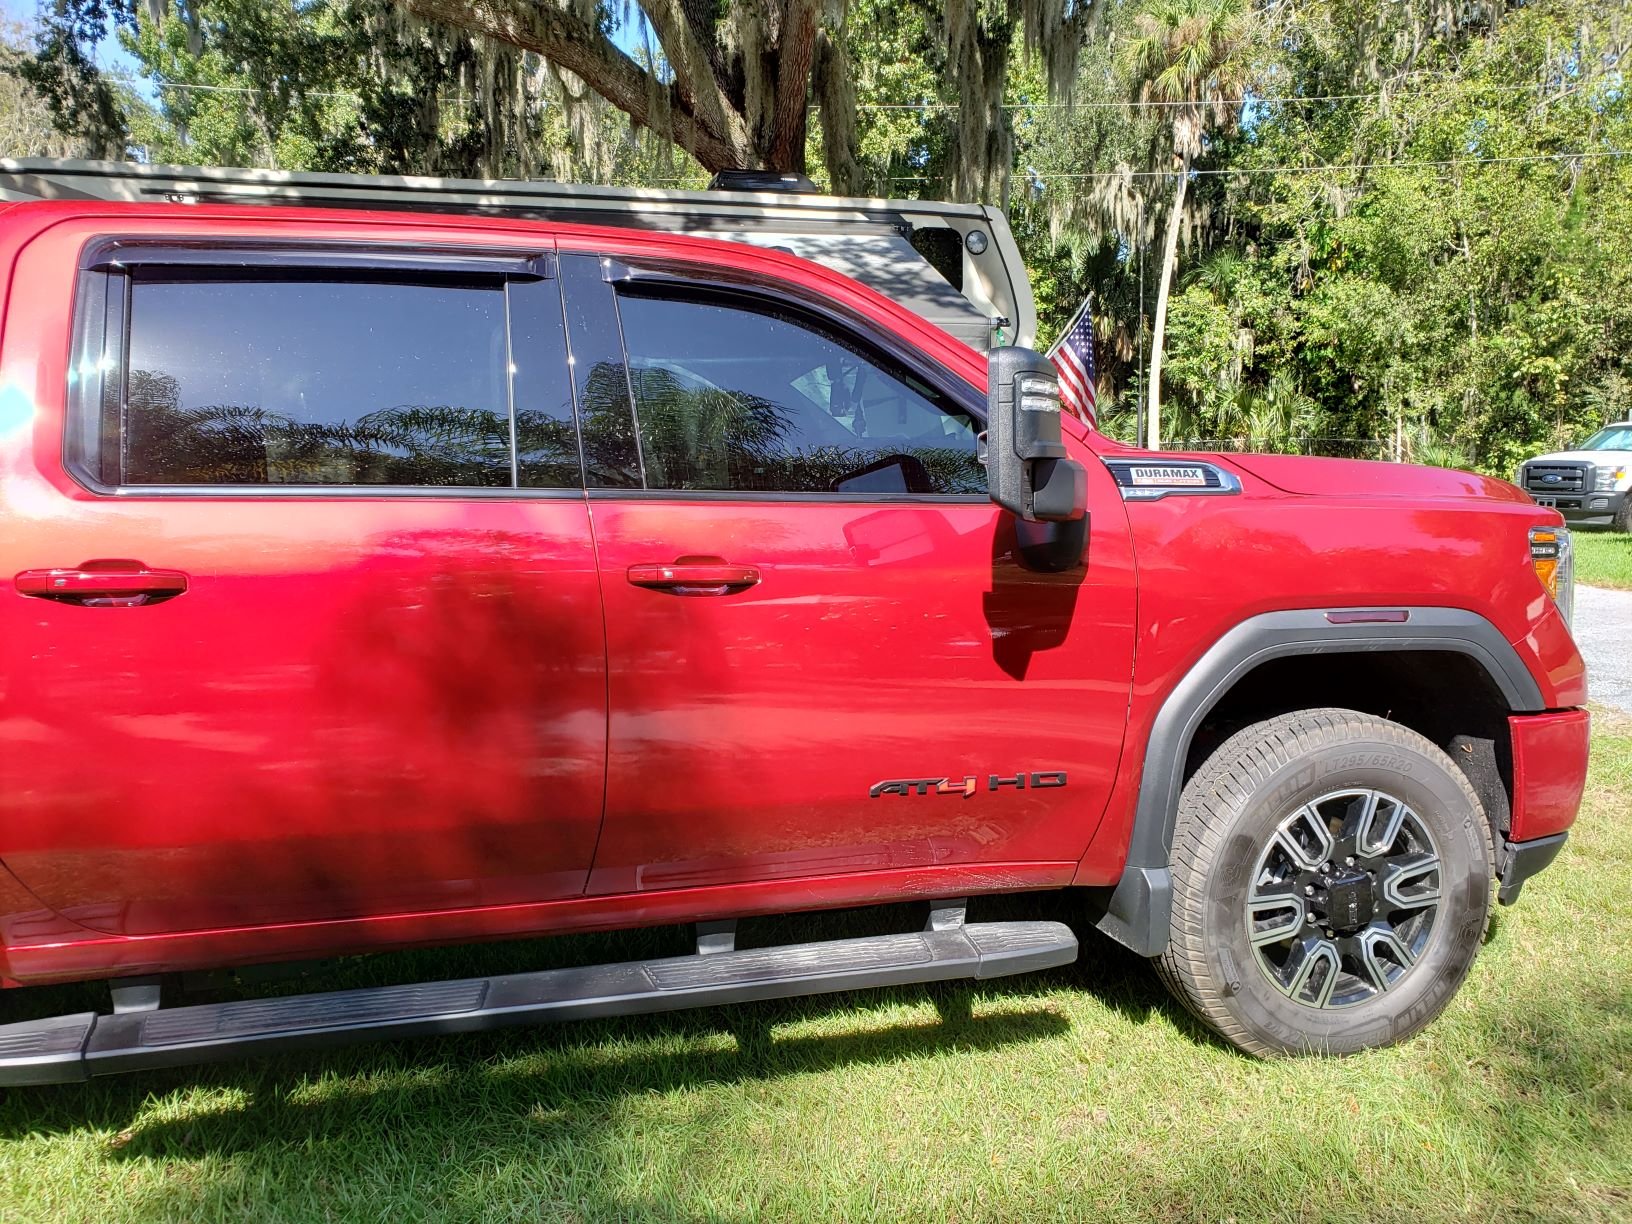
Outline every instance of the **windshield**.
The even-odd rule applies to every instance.
[[[1632,450],[1632,425],[1616,425],[1601,430],[1585,441],[1579,449],[1584,450]]]

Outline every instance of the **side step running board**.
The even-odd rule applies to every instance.
[[[84,1013],[0,1026],[0,1085],[76,1082],[95,1076],[288,1049],[382,1038],[464,1032],[537,1022],[644,1013],[940,980],[986,979],[1064,965],[1076,960],[1077,942],[1069,927],[1057,922],[1026,921],[958,925],[925,931],[491,977],[111,1014]]]

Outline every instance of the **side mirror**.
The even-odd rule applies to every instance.
[[[1060,382],[1051,361],[1026,347],[1007,346],[993,350],[989,356],[988,411],[985,458],[990,499],[1026,522],[1074,522],[1083,518],[1087,510],[1086,472],[1081,464],[1069,458],[1062,440]]]

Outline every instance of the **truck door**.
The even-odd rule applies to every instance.
[[[605,728],[605,640],[566,372],[558,290],[550,257],[366,250],[354,243],[290,247],[285,224],[276,245],[232,250],[131,241],[80,272],[65,472],[59,464],[61,366],[41,365],[36,452],[6,472],[3,612],[0,635],[0,858],[47,906],[91,928],[128,935],[513,904],[581,894],[601,816]],[[66,249],[42,241],[23,256],[35,303],[10,315],[6,367],[54,351],[49,320],[66,317],[74,268],[52,264]],[[534,486],[516,489],[518,439]]]
[[[1122,741],[1130,680],[1132,601],[1125,518],[1107,473],[1095,466],[1099,569],[1045,575],[1019,566],[1012,522],[989,502],[976,448],[983,398],[959,381],[901,359],[830,315],[754,290],[640,274],[568,254],[562,266],[607,618],[610,704],[607,812],[590,891],[620,892],[962,864],[1042,864],[1076,859],[1103,810]]]

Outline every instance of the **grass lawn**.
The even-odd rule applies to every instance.
[[[1632,589],[1632,533],[1614,532],[1605,528],[1572,528],[1572,535],[1576,553],[1578,581],[1596,586]]]
[[[1328,1220],[1626,1220],[1632,1217],[1632,722],[1600,713],[1587,809],[1563,858],[1499,918],[1468,984],[1447,1015],[1408,1046],[1343,1061],[1252,1062],[1215,1042],[1168,999],[1144,965],[1086,932],[1081,963],[1044,976],[351,1049],[46,1089],[0,1091],[0,1220],[219,1220],[981,1219]],[[538,945],[425,954],[346,966],[348,984],[378,973],[456,975],[499,964],[537,964]],[[566,944],[581,958],[647,955],[684,934],[649,932]],[[987,902],[983,914],[1066,910],[1062,900]]]

